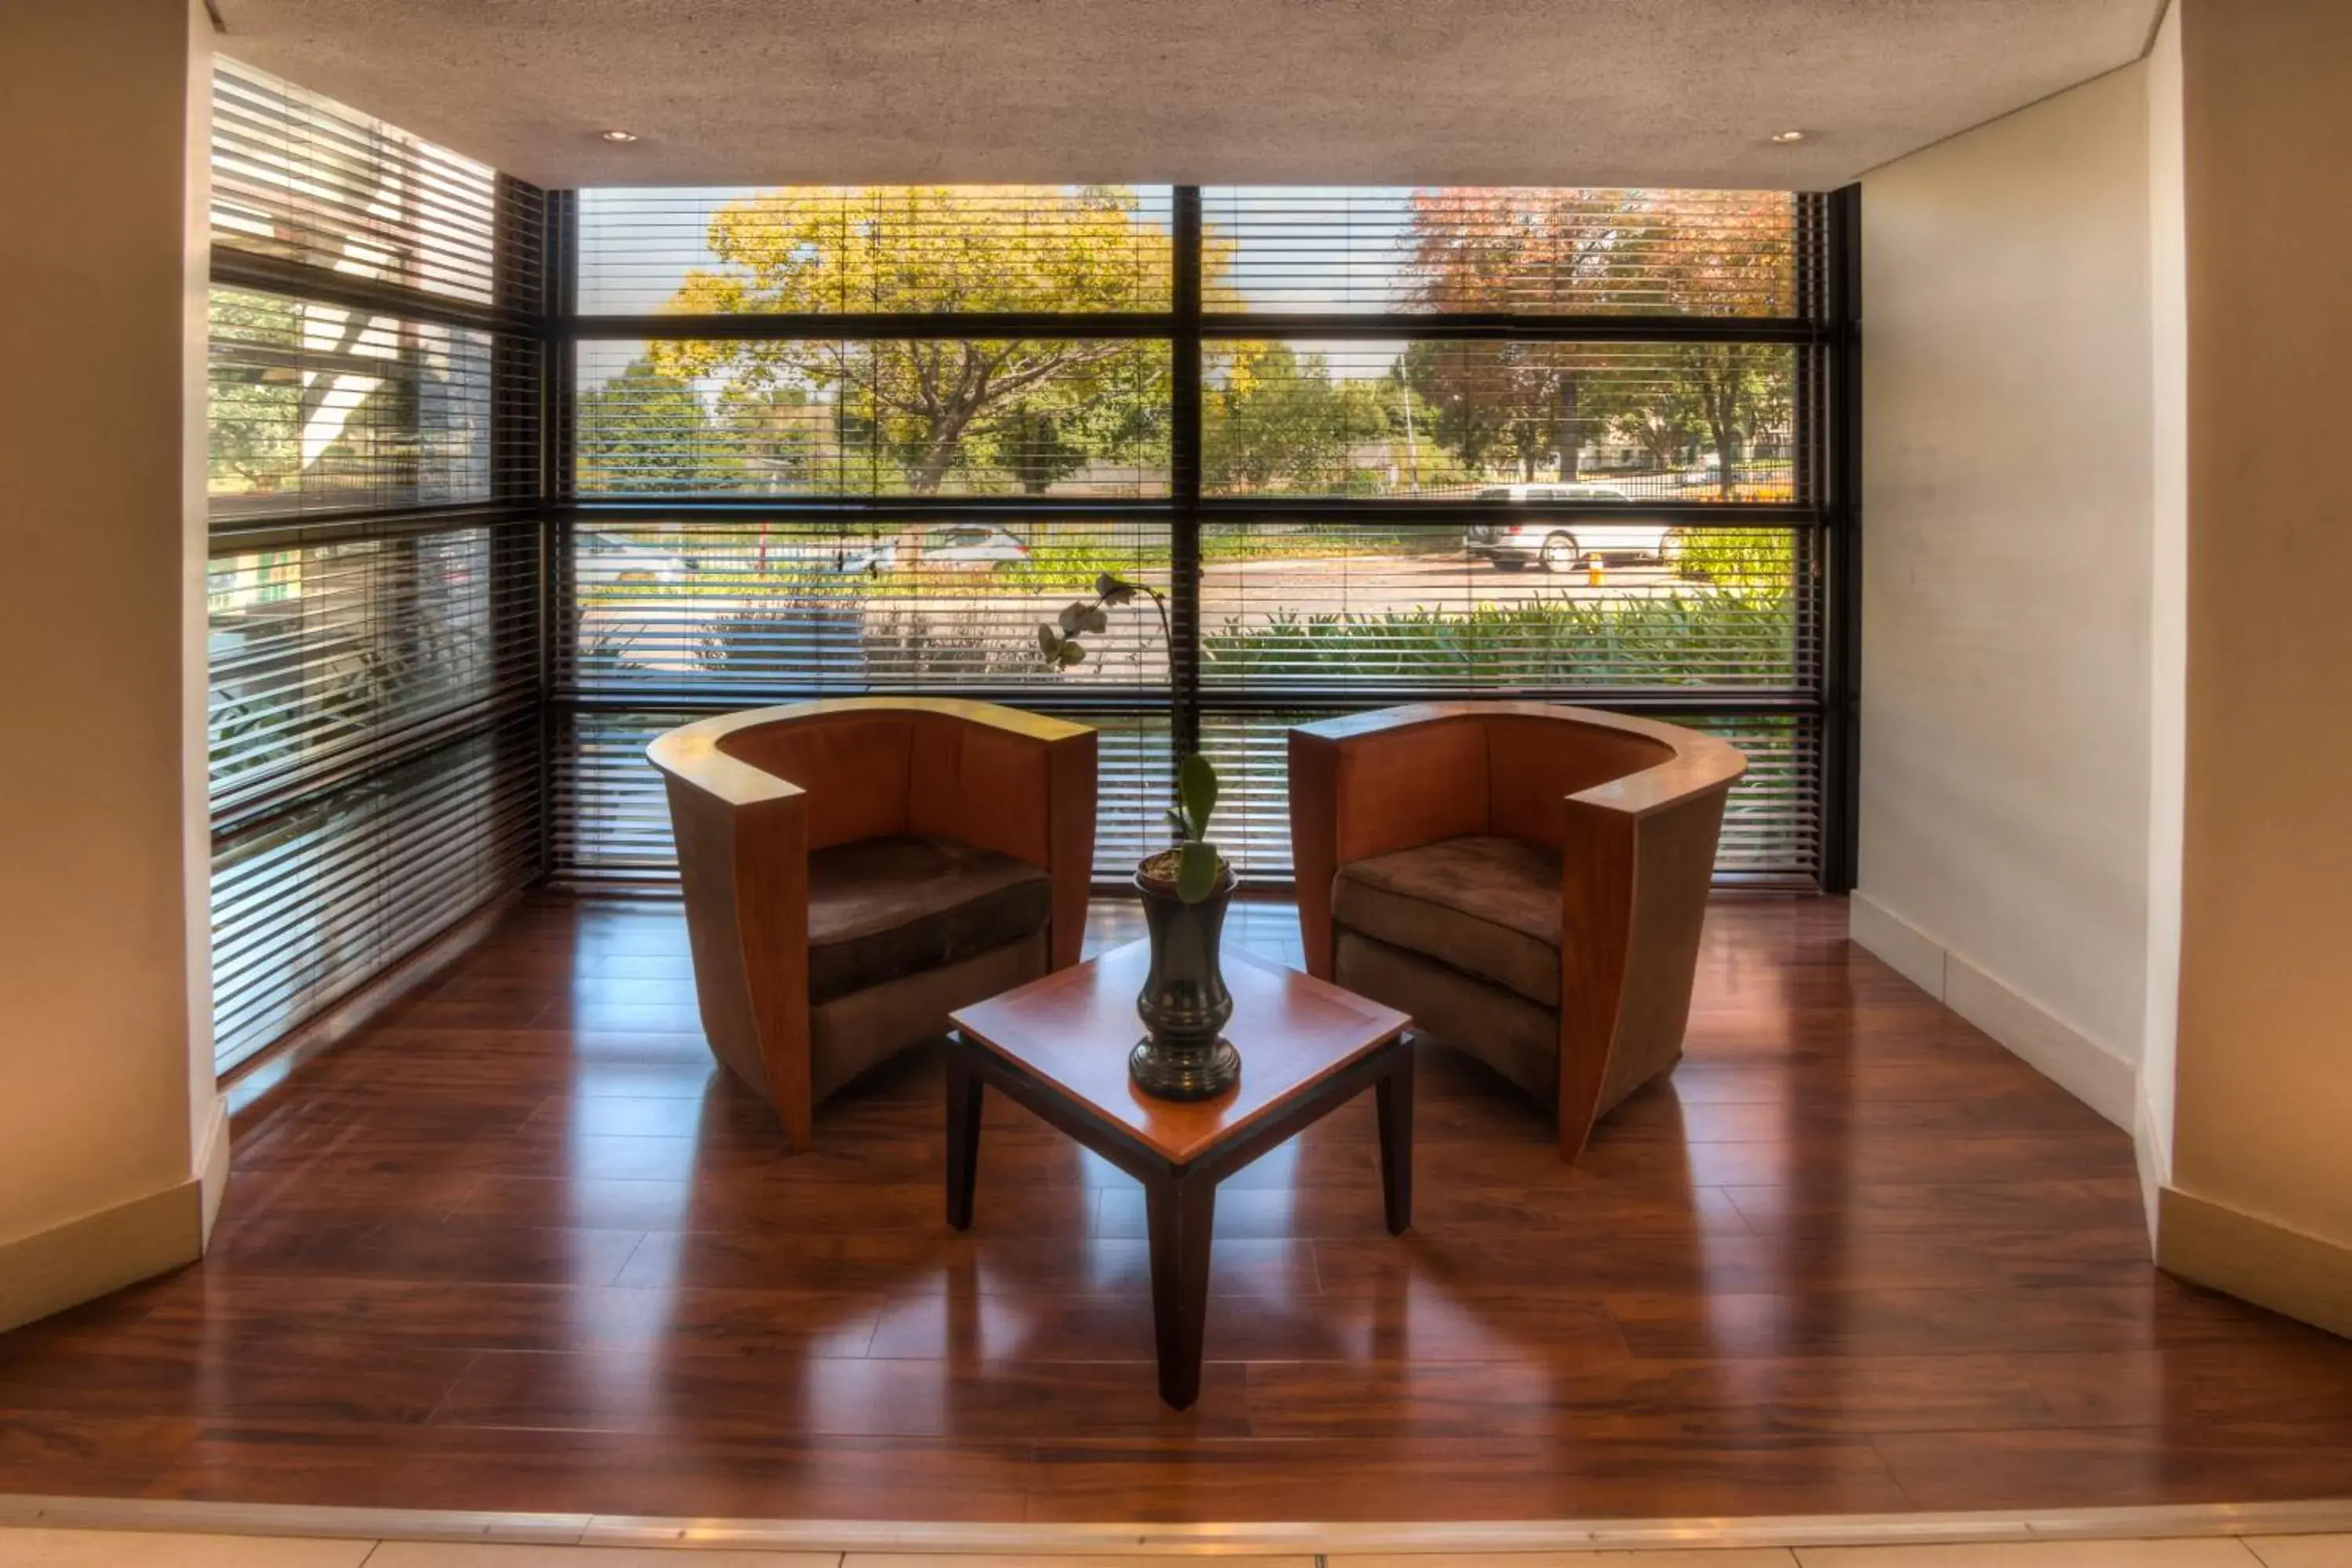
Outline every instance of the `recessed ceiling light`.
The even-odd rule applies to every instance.
[[[1790,144],[1801,142],[1806,139],[1808,134],[1805,131],[1792,129],[1775,133],[1769,139],[1776,143]]]
[[[610,129],[601,132],[601,138],[608,142],[620,143],[635,142],[640,139],[635,133],[625,130]]]

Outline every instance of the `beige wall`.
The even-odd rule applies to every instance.
[[[2352,391],[2352,23],[2341,0],[2184,0],[2182,38],[2188,249],[2189,517],[2187,757],[2175,1184],[2196,1199],[2352,1247],[2352,492],[2341,477]]]
[[[1900,162],[1865,180],[1866,505],[1863,861],[1854,933],[2137,1132],[2144,1181],[2162,1196],[2158,1257],[2170,1269],[2352,1333],[2352,501],[2332,471],[2351,396],[2352,29],[2341,0],[2177,0],[2143,63]],[[2136,1071],[2123,1107],[2105,1058]]]
[[[2151,494],[2149,121],[2145,67],[2132,66],[1881,169],[1864,180],[1864,548],[1860,889],[1853,933],[2118,1123],[2131,1123],[2148,1001]]]
[[[200,710],[199,511],[191,512],[190,392],[201,399],[201,337],[191,335],[187,305],[201,295],[202,258],[186,245],[193,83],[210,35],[193,29],[188,0],[111,0],[106,5],[0,5],[0,138],[18,149],[0,242],[0,300],[13,390],[0,429],[0,668],[8,673],[5,764],[0,770],[0,1321],[194,1254],[202,1195],[192,1181],[219,1129],[203,1009],[191,1007],[190,980],[204,969],[203,890],[187,830],[202,821],[201,744],[187,730]]]

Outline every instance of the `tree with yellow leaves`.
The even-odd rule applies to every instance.
[[[1167,228],[1144,216],[1137,193],[1124,187],[912,186],[778,189],[725,205],[711,219],[708,244],[720,266],[689,273],[669,306],[675,312],[726,314],[1118,312],[1167,310],[1171,298],[1171,239]],[[662,373],[695,382],[723,378],[722,399],[753,398],[782,386],[803,386],[834,399],[839,428],[852,444],[866,446],[913,494],[934,494],[959,472],[973,489],[1008,485],[1034,493],[1095,457],[1165,467],[1169,363],[1166,344],[1125,339],[1028,339],[973,341],[689,341],[656,343],[653,362]]]

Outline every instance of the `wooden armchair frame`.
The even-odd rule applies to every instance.
[[[1052,879],[1047,963],[1057,970],[1078,961],[1090,889],[1095,827],[1097,732],[1089,728],[982,701],[860,697],[779,706],[706,720],[663,733],[649,745],[648,757],[664,776],[681,869],[700,1014],[714,1055],[775,1107],[793,1151],[811,1146],[814,1111],[808,962],[808,853],[828,846],[893,834],[937,834],[1041,866]]]
[[[1578,1158],[1601,1114],[1677,1060],[1687,1023],[1700,934],[1726,799],[1747,763],[1734,747],[1679,726],[1569,706],[1507,701],[1433,703],[1351,715],[1291,730],[1288,743],[1290,812],[1300,921],[1308,972],[1332,979],[1336,954],[1331,910],[1334,876],[1342,864],[1458,836],[1488,834],[1540,842],[1563,853],[1559,1141],[1563,1160]]]

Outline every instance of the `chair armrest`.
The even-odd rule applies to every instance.
[[[1600,1118],[1636,1089],[1670,1068],[1681,1054],[1725,805],[1731,787],[1746,770],[1746,757],[1726,743],[1677,728],[1634,721],[1675,742],[1668,760],[1566,796],[1562,840],[1561,1042],[1558,1131],[1563,1158],[1574,1161]]]
[[[700,1014],[714,1055],[776,1107],[788,1141],[796,1150],[810,1146],[814,1107],[810,1072],[807,965],[807,796],[800,787],[717,750],[717,736],[699,725],[668,732],[654,741],[647,754],[664,777],[680,868]]]

